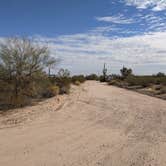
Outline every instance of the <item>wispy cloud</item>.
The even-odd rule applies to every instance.
[[[152,12],[147,14],[141,13],[140,13],[137,15],[135,17],[136,20],[140,20],[139,21],[138,27],[140,25],[144,25],[146,27],[144,31],[146,32],[150,32],[153,31],[158,32],[165,31],[166,29],[166,17],[162,15],[157,15],[156,13]]]
[[[131,5],[135,6],[139,9],[145,9],[149,8],[153,10],[154,11],[159,11],[166,10],[166,1],[164,0],[125,0],[125,1],[127,5]]]
[[[97,20],[97,26],[84,33],[80,33],[71,35],[61,35],[57,37],[47,38],[49,37],[38,36],[37,41],[41,44],[48,45],[51,51],[51,54],[61,60],[61,62],[57,68],[67,68],[73,73],[79,74],[82,73],[90,73],[92,72],[99,73],[101,70],[105,61],[111,68],[111,72],[118,72],[120,68],[124,65],[129,66],[133,68],[137,68],[137,73],[146,74],[151,74],[160,71],[161,66],[165,66],[161,69],[166,70],[166,46],[165,48],[166,38],[166,14],[163,12],[166,8],[166,0],[120,0],[120,2],[124,8],[124,12],[122,9],[121,14],[117,14],[113,13],[109,15],[97,17],[93,17],[93,19]],[[134,9],[134,11],[129,11],[131,8],[127,5],[134,6],[139,9],[151,9],[146,11]],[[117,0],[112,1],[112,5],[117,5]],[[163,11],[161,12],[153,12],[155,11]]]
[[[166,15],[161,12],[153,12],[156,11],[166,10],[166,0],[123,0],[120,2],[125,2],[125,4],[121,3],[126,6],[124,7],[131,8],[125,5],[130,5],[135,6],[140,9],[151,9],[147,11],[141,10],[137,10],[133,13],[129,11],[121,11],[121,13],[116,15],[112,14],[106,16],[96,17],[95,18],[98,22],[98,26],[90,30],[86,33],[82,33],[70,35],[63,35],[55,38],[51,38],[41,37],[37,39],[43,44],[47,43],[53,55],[54,55],[58,58],[63,59],[59,65],[59,69],[61,67],[67,68],[73,73],[90,73],[92,72],[99,73],[101,70],[105,61],[111,68],[111,72],[118,72],[120,68],[124,65],[129,66],[136,70],[137,74],[151,74],[160,71],[166,71],[166,49],[165,45],[166,41]],[[116,5],[116,2],[113,3]]]
[[[120,15],[114,16],[109,16],[101,17],[97,17],[95,18],[99,21],[109,22],[117,24],[130,24],[134,22],[134,20],[133,19],[129,19],[125,18],[121,13]]]
[[[122,65],[132,66],[138,66],[140,65],[144,67],[148,67],[150,65],[159,65],[166,64],[166,50],[165,46],[166,40],[166,32],[157,32],[153,33],[124,38],[112,39],[106,36],[101,35],[88,34],[90,33],[61,36],[57,38],[44,38],[42,37],[37,39],[42,43],[47,43],[51,50],[52,54],[63,60],[62,61],[59,67],[65,67],[70,69],[74,73],[84,73],[95,72],[99,73],[101,69],[104,62],[106,62],[117,72]],[[146,74],[147,74],[147,71],[142,71]],[[119,69],[116,71],[115,70],[115,69]]]

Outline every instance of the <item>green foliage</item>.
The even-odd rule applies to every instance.
[[[99,81],[100,79],[98,75],[94,74],[91,74],[86,76],[86,80],[94,80]]]
[[[165,77],[165,74],[161,72],[160,72],[155,75],[158,77]]]
[[[124,79],[131,75],[132,75],[132,69],[129,69],[125,67],[123,67],[120,71],[122,76]]]
[[[117,84],[121,81],[116,80],[112,80],[108,82],[108,85],[119,85]]]
[[[74,84],[78,81],[80,83],[84,83],[86,81],[86,77],[85,79],[84,75],[75,75],[74,77],[73,75],[71,79],[73,84]]]
[[[128,76],[125,80],[130,86],[141,85],[143,87],[147,87],[151,85],[152,84],[161,84],[166,85],[166,77],[162,77],[150,76]]]
[[[18,107],[23,106],[27,104],[31,101],[31,98],[38,96],[40,91],[42,91],[44,86],[42,86],[44,81],[50,84],[44,71],[47,67],[54,64],[55,62],[54,58],[50,57],[48,48],[46,47],[40,46],[33,41],[29,39],[25,38],[10,38],[3,41],[0,45],[0,92],[1,92],[0,96],[1,102],[0,100],[0,105],[4,105],[7,107]]]
[[[120,75],[114,74],[113,74],[109,76],[112,80],[123,80],[123,79]]]
[[[68,94],[70,90],[71,80],[70,76],[70,72],[66,69],[60,69],[57,76],[54,78],[57,86],[60,88],[60,94],[66,94],[64,93]]]
[[[46,91],[43,92],[43,97],[47,98],[55,96],[59,94],[60,90],[58,86],[54,85],[53,85],[49,87],[46,87],[48,88],[44,90]]]
[[[101,75],[99,78],[100,82],[105,82],[106,80],[105,76]]]

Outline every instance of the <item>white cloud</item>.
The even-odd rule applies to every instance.
[[[144,14],[140,13],[136,15],[135,15],[133,19],[135,19],[140,23],[137,25],[141,24],[139,25],[143,24],[141,25],[146,25],[146,27],[145,31],[147,32],[152,31],[160,32],[162,31],[166,31],[166,20],[164,16],[160,16],[153,12],[152,12],[148,14]]]
[[[159,11],[166,10],[166,0],[125,0],[125,1],[127,5],[131,5],[135,6],[140,9],[143,9],[150,8],[154,11]]]
[[[118,15],[116,16],[109,16],[101,17],[97,17],[95,18],[99,21],[109,22],[117,24],[130,24],[134,22],[134,20],[132,19],[128,19],[126,18],[122,15]]]
[[[141,12],[134,14],[129,18],[129,16],[121,14],[107,16],[105,17],[96,17],[97,21],[112,23],[111,25],[97,27],[91,30],[87,33],[83,33],[71,35],[67,35],[61,36],[54,38],[43,38],[45,37],[38,38],[41,43],[48,44],[51,50],[52,54],[56,56],[62,60],[58,67],[68,68],[72,73],[80,74],[81,73],[90,73],[94,72],[97,73],[101,72],[104,61],[111,67],[111,72],[118,72],[120,68],[124,65],[131,67],[139,74],[151,74],[159,71],[166,72],[166,49],[165,45],[166,41],[166,23],[165,16],[155,12],[150,11],[148,14]],[[154,11],[160,11],[166,9],[166,0],[123,0],[128,5],[132,5],[138,8],[144,9],[149,8]],[[135,35],[136,36],[126,37],[123,36]],[[135,25],[133,26],[127,24],[129,24]]]
[[[137,73],[141,73],[140,72],[147,74],[147,70],[141,71],[141,68],[142,67],[147,69],[148,66],[157,65],[160,67],[162,65],[166,65],[166,49],[165,45],[166,41],[166,32],[158,32],[154,33],[137,36],[124,38],[111,39],[110,37],[104,36],[101,34],[97,35],[92,33],[81,34],[61,36],[57,38],[41,38],[42,40],[38,39],[44,43],[48,43],[53,55],[55,54],[57,57],[62,59],[60,66],[61,67],[67,68],[73,72],[71,73],[86,73],[95,72],[99,73],[101,70],[104,62],[110,65],[113,72],[117,72],[121,66],[125,65],[130,66],[133,68],[137,68]],[[152,68],[149,72],[154,72]],[[140,68],[137,66],[141,66]]]
[[[107,34],[111,32],[113,32],[117,33],[117,35],[121,36],[125,34],[134,34],[154,31],[157,32],[166,31],[166,17],[163,15],[158,15],[158,13],[154,12],[150,12],[147,14],[140,12],[135,14],[133,14],[129,19],[129,15],[128,17],[124,16],[126,15],[120,14],[116,16],[98,17],[96,17],[97,20],[106,22],[111,23],[109,26],[105,26],[97,27],[96,28],[92,30],[92,32],[103,33]],[[134,26],[127,26],[125,25],[130,24],[134,25]],[[131,28],[134,27],[136,28]],[[125,26],[122,26],[123,25]]]

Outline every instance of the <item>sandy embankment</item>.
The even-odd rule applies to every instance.
[[[166,166],[166,101],[137,93],[91,81],[88,81],[80,87],[73,89],[73,91],[69,96],[65,96],[59,99],[53,98],[43,102],[38,105],[17,110],[6,116],[0,116],[0,166],[75,166]]]

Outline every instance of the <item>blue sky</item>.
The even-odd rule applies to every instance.
[[[136,74],[152,74],[159,71],[166,72],[166,0],[93,0],[13,0],[0,0],[0,18],[1,22],[0,29],[0,35],[2,39],[9,36],[31,36],[36,38],[40,44],[47,44],[51,51],[51,54],[61,60],[57,68],[68,68],[73,73],[100,73],[100,72],[105,61],[110,72],[118,73],[120,68],[124,65],[128,67],[132,67]]]

